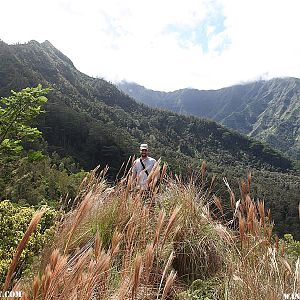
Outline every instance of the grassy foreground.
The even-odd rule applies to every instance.
[[[224,183],[228,189],[232,212],[225,212],[220,199],[214,195],[212,190],[213,182],[207,184],[205,173],[205,163],[203,163],[199,177],[185,183],[177,177],[172,178],[166,174],[166,166],[156,167],[149,177],[150,192],[144,193],[134,191],[132,179],[129,173],[113,188],[108,186],[105,181],[105,170],[98,177],[95,170],[82,184],[81,191],[77,198],[76,207],[59,220],[53,242],[43,251],[38,265],[33,266],[32,277],[22,278],[17,282],[11,282],[12,275],[15,270],[20,253],[41,217],[42,212],[37,212],[17,249],[14,259],[8,272],[3,290],[11,288],[23,291],[22,299],[81,299],[105,299],[109,300],[126,299],[175,299],[179,300],[216,299],[244,300],[271,299],[284,299],[284,294],[292,295],[300,292],[300,258],[287,254],[284,243],[273,236],[270,214],[265,212],[264,203],[252,199],[250,194],[251,176],[240,183],[240,195],[236,196],[224,178]]]

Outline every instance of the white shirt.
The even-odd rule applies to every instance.
[[[133,164],[132,170],[133,174],[137,176],[138,184],[138,186],[143,187],[145,187],[147,184],[147,177],[148,177],[145,171],[146,170],[148,171],[148,175],[149,175],[154,165],[155,165],[156,161],[155,159],[147,156],[147,158],[143,159],[142,160],[143,163],[145,167],[145,170],[143,167],[140,161],[140,158],[136,159]]]

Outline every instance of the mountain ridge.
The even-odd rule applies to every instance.
[[[300,159],[300,146],[298,141],[300,140],[300,79],[291,77],[285,78],[278,78],[237,85],[216,90],[209,90],[183,89],[172,92],[161,94],[157,91],[149,90],[134,83],[129,83],[123,82],[118,84],[119,88],[137,100],[147,105],[173,111],[187,115],[193,115],[210,119],[218,122],[227,127],[269,144],[274,148],[295,158]],[[268,129],[273,127],[273,132]]]
[[[19,79],[18,82],[12,82],[9,91],[14,83],[14,89],[17,85],[19,89],[29,85],[34,85],[38,82],[52,87],[53,89],[48,108],[54,109],[53,103],[57,104],[57,100],[60,99],[60,103],[63,107],[68,106],[74,110],[87,110],[89,117],[98,118],[97,122],[101,121],[101,115],[93,114],[93,110],[105,112],[105,114],[112,115],[109,106],[115,109],[122,109],[127,114],[132,113],[137,115],[148,114],[151,119],[151,115],[159,112],[138,104],[132,99],[121,92],[113,85],[102,79],[94,78],[87,76],[76,69],[71,61],[67,59],[49,42],[39,43],[35,41],[31,41],[27,44],[15,45],[7,48],[11,53],[10,60],[15,59],[15,64],[12,64],[11,68],[21,66],[17,63],[23,62],[21,72],[31,72],[32,76],[15,76],[14,79]],[[192,118],[192,122],[202,122],[206,126],[215,130],[219,127],[221,132],[227,131],[218,125],[213,123],[207,123]],[[167,118],[178,118],[182,121],[187,122],[186,118],[175,115],[171,113],[165,113]],[[118,126],[123,125],[122,119],[118,119]],[[242,139],[232,133],[232,137]],[[142,130],[145,124],[139,124]],[[96,110],[94,106],[99,106]],[[104,116],[102,121],[106,121]],[[227,134],[231,137],[231,132]],[[62,95],[63,89],[65,93]],[[182,148],[187,148],[186,145]],[[123,114],[120,110],[119,113]]]

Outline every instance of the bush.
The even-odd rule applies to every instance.
[[[288,256],[294,260],[297,260],[300,256],[300,241],[295,241],[292,234],[284,234],[284,239],[285,251]]]
[[[35,208],[20,206],[13,203],[8,200],[0,201],[0,240],[2,241],[0,245],[0,283],[3,283],[9,266],[12,260],[16,248],[23,236],[35,212]],[[58,214],[55,210],[48,208],[43,217],[35,232],[30,239],[20,258],[18,272],[14,276],[19,277],[23,271],[27,269],[49,240],[55,230],[53,225],[55,216]]]

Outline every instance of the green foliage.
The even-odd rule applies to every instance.
[[[39,85],[35,88],[26,88],[19,92],[11,91],[12,95],[6,98],[0,98],[0,154],[9,153],[19,154],[22,149],[21,142],[25,140],[28,141],[32,141],[41,136],[41,132],[36,128],[30,126],[32,122],[42,111],[41,106],[47,102],[47,98],[44,95],[48,93],[49,89],[43,89],[41,85]]]
[[[74,199],[76,195],[78,186],[85,175],[69,158],[61,159],[54,156],[52,160],[46,153],[46,146],[41,142],[37,142],[37,138],[41,137],[42,132],[35,128],[31,127],[31,124],[38,115],[42,112],[41,107],[47,100],[44,95],[48,93],[49,89],[42,89],[41,84],[34,88],[26,88],[18,92],[12,91],[12,96],[1,99],[0,114],[0,169],[1,173],[0,184],[0,199],[10,199],[15,202],[26,203],[33,205],[43,202],[45,203],[49,202],[56,203],[61,199]]]
[[[295,260],[299,259],[300,257],[300,241],[295,241],[292,234],[284,234],[284,237],[285,251],[289,257],[290,257]]]
[[[102,213],[95,219],[95,224],[92,224],[93,230],[92,232],[94,236],[97,232],[98,233],[104,249],[108,249],[111,244],[115,224],[117,216],[118,210],[118,203],[116,200],[115,202],[108,205],[104,208]]]
[[[45,156],[42,152],[43,151],[39,151],[29,150],[28,155],[28,159],[31,163],[32,162],[41,160],[46,157]]]
[[[0,283],[4,283],[5,276],[12,259],[14,253],[18,244],[22,238],[30,222],[35,211],[35,209],[31,207],[25,207],[14,204],[8,200],[0,201],[0,241],[1,239],[0,248]],[[41,221],[38,225],[36,232],[33,234],[21,256],[19,264],[19,273],[15,275],[20,277],[20,273],[29,268],[33,261],[53,235],[54,231],[54,220],[58,213],[54,210],[46,206],[43,207],[47,209]]]
[[[220,287],[219,288],[220,283],[219,280],[215,280],[214,278],[210,278],[212,279],[204,280],[198,279],[193,282],[188,290],[179,294],[176,296],[176,300],[207,300],[220,299],[217,295],[217,291]]]
[[[87,173],[79,170],[74,164],[71,159],[66,158],[62,159],[61,157],[58,163],[57,157],[53,158],[43,155],[39,151],[35,152],[29,152],[29,157],[24,157],[13,163],[7,163],[5,167],[5,174],[1,174],[3,184],[2,189],[0,184],[0,198],[4,198],[12,200],[13,202],[28,203],[31,205],[36,205],[40,203],[53,203],[56,207],[60,200],[66,201],[73,200],[76,196],[80,184]]]
[[[3,139],[3,140],[0,146],[1,155],[9,155],[13,154],[17,155],[21,152],[23,148],[20,144],[20,141],[15,141],[8,139]],[[2,158],[3,160],[3,157]]]

